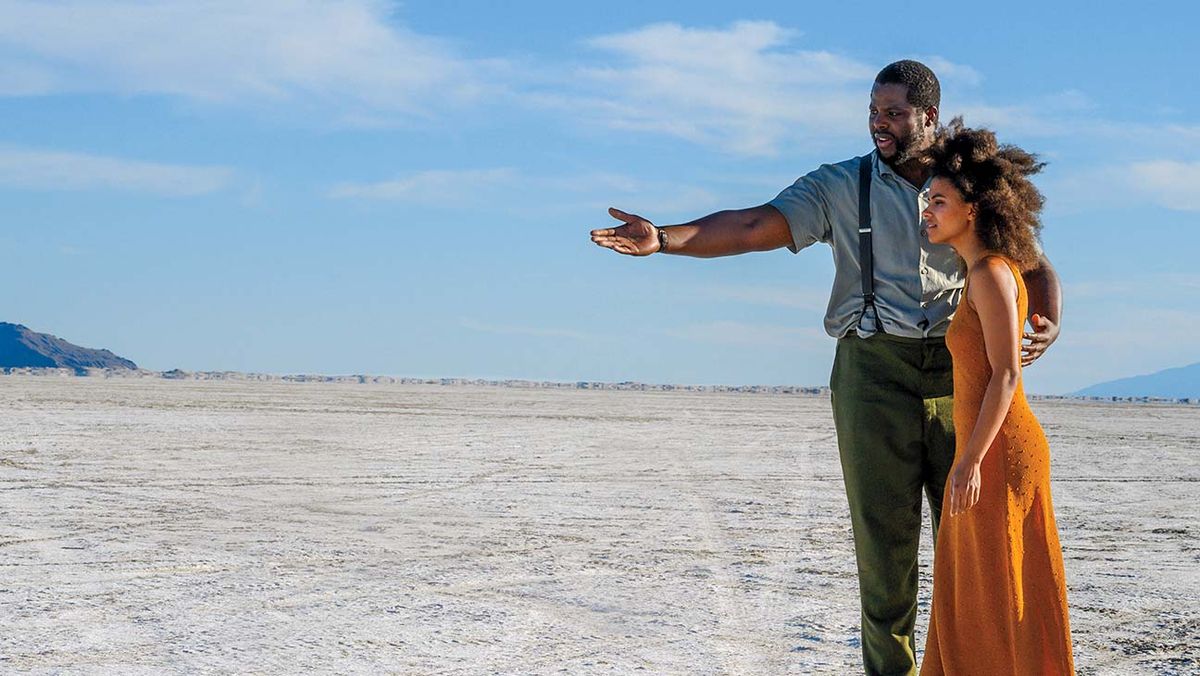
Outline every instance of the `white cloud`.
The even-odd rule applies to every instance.
[[[814,349],[826,349],[828,345],[828,336],[822,331],[816,329],[787,327],[774,325],[751,324],[732,321],[717,321],[691,325],[668,330],[663,332],[670,337],[697,342],[758,347],[780,347]]]
[[[1067,393],[1102,382],[1200,362],[1200,354],[1194,338],[1200,328],[1200,313],[1179,311],[1143,310],[1133,305],[1117,308],[1108,307],[1106,312],[1084,314],[1079,307],[1070,310],[1069,321],[1059,339],[1037,363],[1025,370],[1024,377],[1028,391],[1040,393]]]
[[[1171,209],[1183,211],[1200,211],[1200,162],[1185,162],[1166,160],[1133,163],[1129,168],[1129,179],[1134,188],[1159,205]]]
[[[32,96],[47,93],[54,90],[56,79],[48,69],[34,64],[17,62],[10,58],[0,63],[0,96]]]
[[[1148,204],[1172,210],[1189,212],[1200,211],[1200,193],[1196,186],[1200,185],[1200,162],[1165,159],[1150,160],[1079,169],[1070,168],[1063,176],[1048,182],[1045,189],[1048,199],[1048,209],[1070,213],[1087,212],[1119,206],[1127,207],[1140,204]]]
[[[456,209],[489,208],[517,208],[527,211],[533,204],[539,209],[556,209],[566,207],[604,213],[608,206],[625,207],[654,218],[691,214],[694,218],[718,206],[718,196],[700,187],[666,181],[645,180],[626,175],[606,173],[592,173],[574,176],[544,176],[530,175],[511,168],[477,168],[469,169],[420,171],[377,182],[344,182],[335,185],[325,192],[330,198],[390,201],[401,203],[438,205]]]
[[[479,322],[471,319],[461,319],[459,323],[462,327],[472,331],[501,335],[520,335],[538,337],[563,338],[582,340],[589,339],[593,337],[582,332],[566,329],[509,325],[498,325]]]
[[[586,44],[614,55],[621,62],[611,66],[581,68],[576,74],[582,95],[539,98],[541,102],[560,106],[612,128],[659,132],[744,155],[775,155],[787,144],[798,139],[815,140],[832,134],[849,135],[864,132],[867,92],[877,68],[828,52],[785,49],[796,33],[769,21],[742,21],[724,29],[700,29],[660,23],[629,32],[597,37]]]
[[[133,191],[169,196],[194,196],[218,191],[228,186],[234,177],[234,171],[225,167],[175,165],[85,154],[37,150],[0,148],[0,185],[25,189],[48,190],[78,190],[101,189]]]
[[[1065,285],[1064,295],[1070,299],[1089,300],[1099,300],[1111,303],[1116,300],[1137,302],[1145,306],[1147,299],[1159,298],[1161,305],[1163,289],[1174,289],[1184,291],[1192,298],[1200,298],[1200,274],[1190,274],[1164,273],[1147,275],[1114,277],[1078,282],[1070,282]]]
[[[459,58],[448,46],[390,22],[390,4],[377,0],[214,0],[207,2],[176,0],[157,2],[63,0],[55,3],[0,0],[0,46],[23,60],[0,71],[0,93],[104,92],[169,95],[235,105],[276,104],[318,104],[333,108],[346,118],[382,112],[424,113],[438,101],[473,99],[489,88],[477,72],[488,65]]]
[[[978,86],[983,82],[983,76],[977,70],[968,65],[955,63],[939,56],[918,56],[916,59],[929,67],[937,76],[944,90],[947,82],[967,86]]]
[[[629,175],[597,173],[571,177],[547,178],[540,181],[542,189],[564,197],[577,207],[604,214],[609,206],[614,206],[624,211],[637,214],[664,224],[675,218],[696,218],[720,207],[721,199],[717,194],[705,188],[676,182],[639,178]]]
[[[419,203],[441,203],[470,206],[476,204],[481,191],[488,191],[511,185],[520,180],[519,174],[513,169],[506,168],[488,169],[444,170],[428,170],[379,182],[363,183],[341,183],[328,190],[329,197],[341,199],[347,198],[385,200]]]
[[[1084,116],[1095,104],[1083,93],[1075,89],[1061,91],[1022,101],[998,105],[964,96],[957,90],[944,90],[943,105],[941,117],[943,122],[948,122],[952,117],[961,115],[968,126],[985,126],[995,129],[1002,140],[1011,139],[1015,136],[1030,136],[1043,137],[1082,133],[1104,134],[1107,130],[1096,128],[1100,121]]]
[[[1024,104],[1001,105],[992,105],[983,103],[946,106],[941,116],[941,123],[948,123],[952,117],[962,116],[967,125],[973,127],[983,126],[995,130],[1002,141],[1017,136],[1053,136],[1060,135],[1067,129],[1066,125],[1056,120],[1055,116],[1037,107]]]
[[[726,300],[754,305],[770,306],[799,309],[823,312],[826,308],[829,294],[828,289],[800,288],[792,286],[710,285],[697,295],[709,300]]]

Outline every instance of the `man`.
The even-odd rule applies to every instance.
[[[711,257],[788,247],[794,253],[818,241],[832,245],[836,272],[825,321],[826,331],[839,340],[830,385],[841,461],[853,527],[862,610],[862,650],[867,674],[915,674],[914,645],[921,490],[927,494],[936,533],[945,481],[954,457],[951,359],[944,342],[945,331],[962,293],[963,280],[957,257],[948,247],[930,244],[921,224],[922,192],[931,177],[925,156],[938,125],[941,85],[925,65],[905,59],[883,68],[872,86],[868,122],[875,150],[868,156],[821,167],[797,180],[768,204],[752,208],[718,212],[682,225],[657,227],[641,217],[609,209],[624,225],[591,232],[593,242],[623,254],[643,256],[658,253]],[[1032,364],[1057,337],[1062,293],[1055,273],[1043,255],[1039,268],[1026,274],[1033,333],[1025,333],[1023,364]],[[860,197],[869,203],[869,217],[859,209]]]

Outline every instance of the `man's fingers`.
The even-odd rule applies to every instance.
[[[614,236],[593,236],[592,241],[597,245],[617,252],[622,254],[635,255],[641,255],[635,243],[626,237]]]
[[[593,238],[611,236],[615,234],[615,229],[609,228],[604,229],[591,230],[590,234]]]
[[[622,239],[613,237],[603,237],[601,238],[593,238],[592,241],[598,245],[607,248],[620,251],[624,243]]]
[[[641,217],[627,213],[613,207],[609,207],[608,211],[611,216],[626,223],[633,223],[642,220]]]

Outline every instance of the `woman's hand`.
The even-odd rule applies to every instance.
[[[964,513],[976,504],[979,500],[981,481],[980,463],[956,461],[953,466],[949,475],[950,495],[950,512],[951,516]]]

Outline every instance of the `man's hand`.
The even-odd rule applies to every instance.
[[[1059,326],[1047,318],[1035,313],[1030,320],[1032,331],[1023,333],[1023,339],[1030,342],[1022,344],[1022,366],[1028,366],[1038,359],[1057,338],[1060,331]]]
[[[646,256],[657,252],[659,248],[657,229],[651,222],[639,216],[626,213],[614,208],[608,208],[609,214],[624,223],[616,228],[592,230],[590,234],[593,242],[600,246],[611,249],[619,253],[636,256]]]

